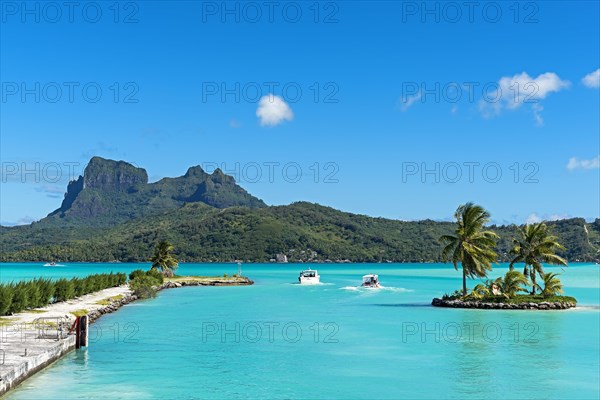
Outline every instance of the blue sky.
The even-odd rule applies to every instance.
[[[474,200],[489,209],[495,222],[501,223],[573,216],[596,218],[600,216],[600,91],[597,84],[600,65],[600,10],[598,2],[482,2],[471,10],[461,2],[280,2],[271,9],[263,2],[136,2],[81,2],[75,9],[38,2],[2,2],[0,74],[2,83],[0,151],[2,170],[0,221],[4,224],[24,223],[41,218],[60,205],[70,172],[80,174],[92,155],[126,160],[147,169],[151,180],[184,174],[190,165],[204,165],[209,171],[217,166],[234,175],[244,188],[272,205],[302,200],[316,202],[350,212],[408,220],[449,218],[459,204]]]

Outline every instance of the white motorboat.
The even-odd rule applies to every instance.
[[[363,281],[362,282],[362,287],[375,288],[380,288],[380,284],[379,282],[378,275],[374,274],[367,274],[362,277]]]
[[[308,270],[301,271],[298,279],[300,284],[319,284],[320,282],[320,277],[318,273],[318,271],[309,269]]]
[[[47,267],[52,267],[57,266],[57,263],[55,262],[48,262],[43,265]]]

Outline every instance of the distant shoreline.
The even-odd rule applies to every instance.
[[[243,261],[241,265],[255,265],[259,264],[278,265],[299,265],[308,264],[312,265],[343,264],[379,264],[383,265],[392,264],[436,264],[453,266],[451,262],[431,261],[417,261],[371,262],[364,261],[358,262],[335,261],[330,262],[320,261],[308,262],[294,261],[290,261],[286,263],[282,263],[265,261]],[[58,267],[44,267],[50,270],[54,268],[61,268],[70,266],[68,264],[112,264],[117,265],[122,264],[151,265],[151,262],[121,261],[59,261],[66,264]],[[233,261],[203,261],[199,262],[193,261],[179,261],[178,265],[209,264],[228,264],[235,265],[239,262]],[[1,261],[0,265],[7,264],[39,264],[43,266],[44,261]],[[597,265],[600,269],[600,263],[593,261],[569,261],[569,266],[585,264],[586,265]],[[509,261],[502,261],[497,265],[509,264]]]

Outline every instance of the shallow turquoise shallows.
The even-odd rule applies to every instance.
[[[448,264],[376,264],[312,265],[321,274],[322,286],[297,286],[297,273],[308,265],[276,265],[256,264],[243,266],[245,275],[255,280],[253,287],[190,287],[163,291],[154,299],[135,302],[91,325],[89,348],[72,353],[19,386],[7,399],[170,399],[191,398],[214,399],[387,399],[418,398],[598,399],[600,394],[600,266],[589,264],[574,264],[565,270],[546,268],[561,273],[566,293],[579,299],[579,308],[565,311],[527,311],[442,309],[429,306],[432,299],[461,287],[461,275]],[[131,264],[75,264],[54,268],[31,264],[1,264],[0,273],[1,282],[37,276],[79,276],[106,271],[130,271],[140,266]],[[182,275],[212,275],[238,272],[235,264],[185,264],[177,272]],[[358,289],[362,274],[377,272],[384,287],[380,290]],[[491,278],[506,272],[506,264],[493,270]]]

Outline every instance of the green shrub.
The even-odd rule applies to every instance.
[[[119,286],[125,284],[127,280],[127,275],[124,273],[118,273],[116,274],[117,278],[117,286]]]
[[[14,292],[14,286],[11,284],[0,284],[0,316],[8,315],[11,308],[12,301]]]
[[[152,278],[157,281],[157,284],[162,284],[164,281],[164,276],[161,272],[154,268],[152,268],[146,272],[146,276]]]
[[[74,297],[79,297],[85,294],[87,289],[85,279],[72,278],[71,281],[73,285],[74,291]]]
[[[28,281],[25,285],[27,294],[27,304],[28,308],[36,308],[42,306],[41,301],[41,293],[39,285],[37,280]]]
[[[55,300],[60,302],[61,301],[65,301],[74,298],[75,293],[73,281],[63,278],[56,281],[55,288]]]
[[[141,269],[138,269],[133,271],[129,274],[129,279],[132,280],[133,280],[138,277],[143,276],[147,273]]]
[[[139,276],[135,278],[129,282],[129,287],[138,298],[143,299],[154,297],[156,296],[156,290],[154,287],[158,285],[157,280],[149,276],[145,275],[143,276]]]
[[[41,294],[40,301],[40,306],[44,306],[50,303],[54,296],[55,286],[54,282],[48,279],[40,278],[38,280]]]
[[[13,297],[9,311],[10,315],[21,311],[28,307],[28,293],[27,286],[25,282],[18,282],[14,287],[14,292]]]

